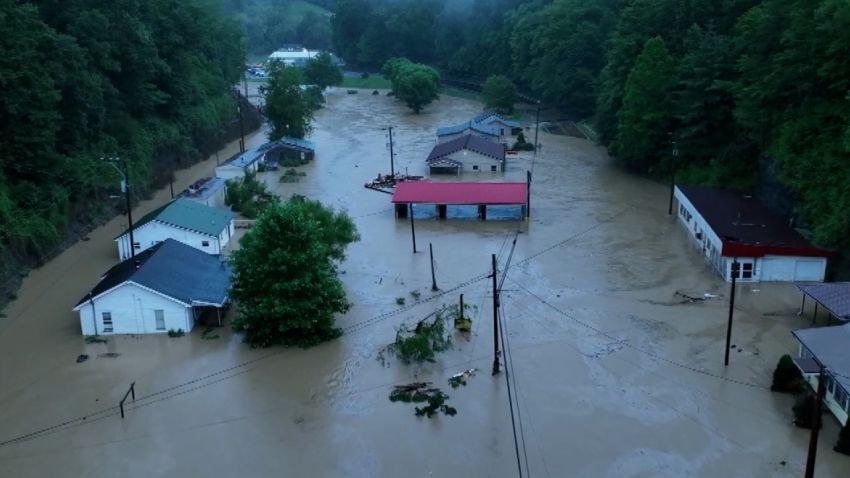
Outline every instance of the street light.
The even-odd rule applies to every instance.
[[[121,191],[125,194],[127,215],[128,215],[130,247],[131,257],[135,258],[135,246],[133,230],[132,210],[131,205],[129,182],[129,173],[125,159],[115,156],[101,157],[101,160],[105,161],[116,170],[121,177]],[[117,163],[121,164],[120,169]]]

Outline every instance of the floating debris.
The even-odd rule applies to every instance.
[[[97,355],[97,358],[116,358],[120,356],[120,353],[110,352],[106,352],[108,353],[102,353]]]
[[[88,361],[89,356],[85,354],[81,354],[77,356],[76,363],[81,363],[86,361],[87,359]]]
[[[445,402],[450,397],[443,392],[438,388],[430,387],[430,382],[415,382],[408,384],[395,386],[389,397],[390,401],[395,402],[399,401],[407,403],[427,403],[427,405],[420,407],[415,407],[415,412],[416,416],[425,416],[429,419],[440,412],[445,415],[452,416],[456,415],[457,411],[454,407],[449,406]]]
[[[467,379],[473,377],[478,369],[472,368],[456,374],[449,378],[448,381],[449,385],[454,389],[455,389],[462,385],[465,386],[467,385]]]

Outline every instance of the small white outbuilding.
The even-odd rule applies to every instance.
[[[210,254],[218,255],[235,234],[234,215],[230,210],[210,207],[198,202],[182,198],[177,198],[143,217],[133,225],[133,246],[137,254],[170,238]],[[130,235],[128,230],[115,238],[120,260],[131,257]]]
[[[167,239],[132,258],[120,263],[109,270],[91,291],[76,304],[73,310],[79,313],[82,335],[159,333],[180,329],[190,332],[198,318],[206,312],[220,314],[220,310],[227,305],[231,271],[226,262],[219,256],[210,255],[171,239]]]

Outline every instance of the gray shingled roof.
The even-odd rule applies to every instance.
[[[453,140],[438,144],[433,148],[426,161],[430,163],[435,160],[465,149],[471,151],[500,160],[504,160],[505,156],[505,150],[504,145],[475,135],[465,135]]]
[[[821,327],[793,330],[792,333],[805,348],[809,350],[828,371],[839,384],[850,394],[850,323],[841,326]]]
[[[193,231],[214,237],[218,237],[224,229],[228,227],[234,215],[230,210],[210,207],[195,201],[182,198],[178,198],[149,213],[133,224],[135,230],[150,222],[154,221]],[[119,237],[123,236],[129,230],[125,230]]]
[[[511,127],[512,128],[520,128],[521,124],[516,121],[508,119],[496,113],[492,112],[485,112],[480,114],[473,118],[472,122],[482,124],[488,124],[494,121],[498,121]]]
[[[850,321],[850,282],[833,282],[831,283],[797,283],[796,286],[804,293],[819,303],[837,318],[844,321]]]
[[[226,262],[219,256],[208,254],[172,239],[168,239],[120,263],[109,270],[91,291],[76,304],[75,308],[88,301],[90,297],[94,298],[126,282],[132,282],[189,305],[222,305],[226,300],[230,282],[231,272]]]

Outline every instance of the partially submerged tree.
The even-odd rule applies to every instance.
[[[305,65],[303,72],[305,80],[308,84],[315,85],[322,89],[332,86],[340,85],[343,80],[342,70],[334,63],[330,54],[326,52],[321,52],[315,57],[308,60]]]
[[[265,347],[277,344],[307,347],[338,337],[342,332],[334,326],[334,314],[347,312],[349,305],[341,282],[337,276],[337,262],[344,258],[345,246],[360,239],[355,227],[346,213],[334,211],[315,201],[296,196],[285,202],[274,202],[265,209],[256,223],[240,242],[241,247],[232,253],[233,279],[230,295],[238,304],[239,313],[233,324],[234,330],[245,332],[245,341],[252,345]]]
[[[277,140],[284,136],[299,138],[304,138],[312,129],[310,124],[317,105],[314,100],[300,88],[301,78],[299,70],[286,66],[281,62],[275,61],[270,64],[268,85],[266,89],[265,104],[265,112],[271,126],[268,136],[270,140]]]
[[[507,76],[501,75],[490,75],[483,86],[482,95],[486,108],[494,111],[500,114],[509,114],[513,113],[516,96],[516,86]]]
[[[438,72],[429,66],[411,62],[405,58],[390,58],[384,65],[382,69],[383,75],[391,81],[393,94],[402,101],[417,114],[421,112],[422,108],[439,98],[440,76]]]
[[[266,205],[272,201],[274,197],[267,189],[264,183],[258,180],[255,173],[251,172],[246,172],[245,176],[240,179],[231,179],[226,182],[226,205],[230,206],[233,210],[250,219],[256,218],[261,212]]]
[[[789,393],[799,393],[806,390],[806,384],[801,373],[793,361],[790,355],[785,354],[781,357],[773,374],[773,378],[771,388],[772,391]]]
[[[850,455],[850,420],[842,427],[842,428],[839,434],[839,437],[837,442],[833,449],[837,452],[847,455]]]

